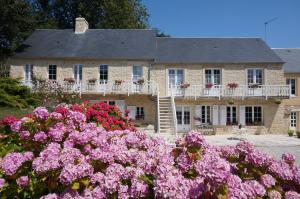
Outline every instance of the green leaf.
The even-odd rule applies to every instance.
[[[72,184],[71,189],[76,190],[80,189],[80,183],[78,182],[76,182]]]

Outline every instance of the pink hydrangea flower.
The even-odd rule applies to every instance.
[[[29,181],[29,180],[28,176],[23,176],[19,177],[16,181],[17,185],[21,187],[26,187],[28,185]]]
[[[266,188],[269,188],[275,185],[276,181],[275,180],[272,176],[268,174],[265,174],[261,176],[260,181],[262,185]]]

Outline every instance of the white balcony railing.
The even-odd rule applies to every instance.
[[[248,97],[265,97],[266,99],[269,97],[290,97],[290,85],[259,85],[254,87],[247,85],[240,85],[235,88],[230,88],[225,85],[217,85],[207,88],[202,85],[192,85],[187,88],[183,88],[179,85],[172,86],[168,89],[172,89],[174,96],[179,97],[191,97],[195,98],[202,97],[215,97],[219,98],[224,97],[239,97],[243,98]]]
[[[128,94],[126,95],[135,94],[145,94],[156,95],[157,93],[158,88],[156,83],[151,81],[146,81],[142,83],[139,83],[131,81],[126,81],[122,82],[119,84],[114,81],[110,81],[102,82],[97,81],[92,83],[84,83],[80,81],[79,82],[73,81],[75,82],[65,81],[56,81],[58,85],[62,86],[63,90],[67,92],[77,92],[81,94],[86,94],[84,93],[91,94]],[[34,89],[35,85],[32,81],[23,81],[23,85],[27,86]]]

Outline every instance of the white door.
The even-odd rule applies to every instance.
[[[75,82],[78,83],[82,81],[82,65],[78,64],[79,65],[74,65],[73,70]]]
[[[215,97],[220,95],[221,75],[221,70],[219,69],[206,69],[205,72],[205,86],[203,94],[209,96]],[[208,85],[212,85],[210,86],[208,88]]]
[[[183,96],[184,93],[180,86],[183,82],[184,84],[184,70],[182,69],[169,69],[168,72],[168,81],[169,95],[171,95],[171,90],[172,88],[173,95],[176,96]]]
[[[217,105],[213,105],[213,119],[212,117],[213,121],[213,125],[219,125],[219,106]]]
[[[297,112],[291,112],[290,119],[290,129],[295,130],[297,126]]]
[[[129,113],[128,115],[130,119],[135,120],[136,118],[136,106],[127,106],[127,111],[128,109]]]
[[[115,103],[118,108],[119,108],[123,115],[125,114],[125,100],[116,100]]]
[[[194,118],[195,122],[195,126],[199,126],[202,124],[202,120],[201,117],[202,119],[201,115],[202,111],[201,107],[203,107],[201,105],[197,105],[195,108],[195,117]]]
[[[235,106],[227,106],[226,108],[226,112],[225,114],[227,115],[224,115],[225,120],[226,118],[225,122],[225,126],[226,124],[229,125],[238,125],[237,114],[237,107]]]
[[[240,106],[240,124],[245,125],[246,124],[245,117],[245,106]]]
[[[131,84],[132,88],[132,92],[141,92],[143,85],[144,84],[139,83],[143,78],[143,67],[141,66],[133,66],[132,77],[132,82]]]
[[[32,85],[32,80],[33,70],[33,66],[30,64],[26,64],[24,67],[24,81],[25,85],[30,86]]]
[[[176,108],[177,126],[179,132],[188,132],[191,128],[191,110],[189,106],[177,106]]]

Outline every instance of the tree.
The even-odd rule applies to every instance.
[[[22,0],[0,0],[0,60],[4,59],[8,56],[12,54],[24,39],[27,36],[31,33],[34,28],[34,19],[32,9],[30,5],[26,1]]]

